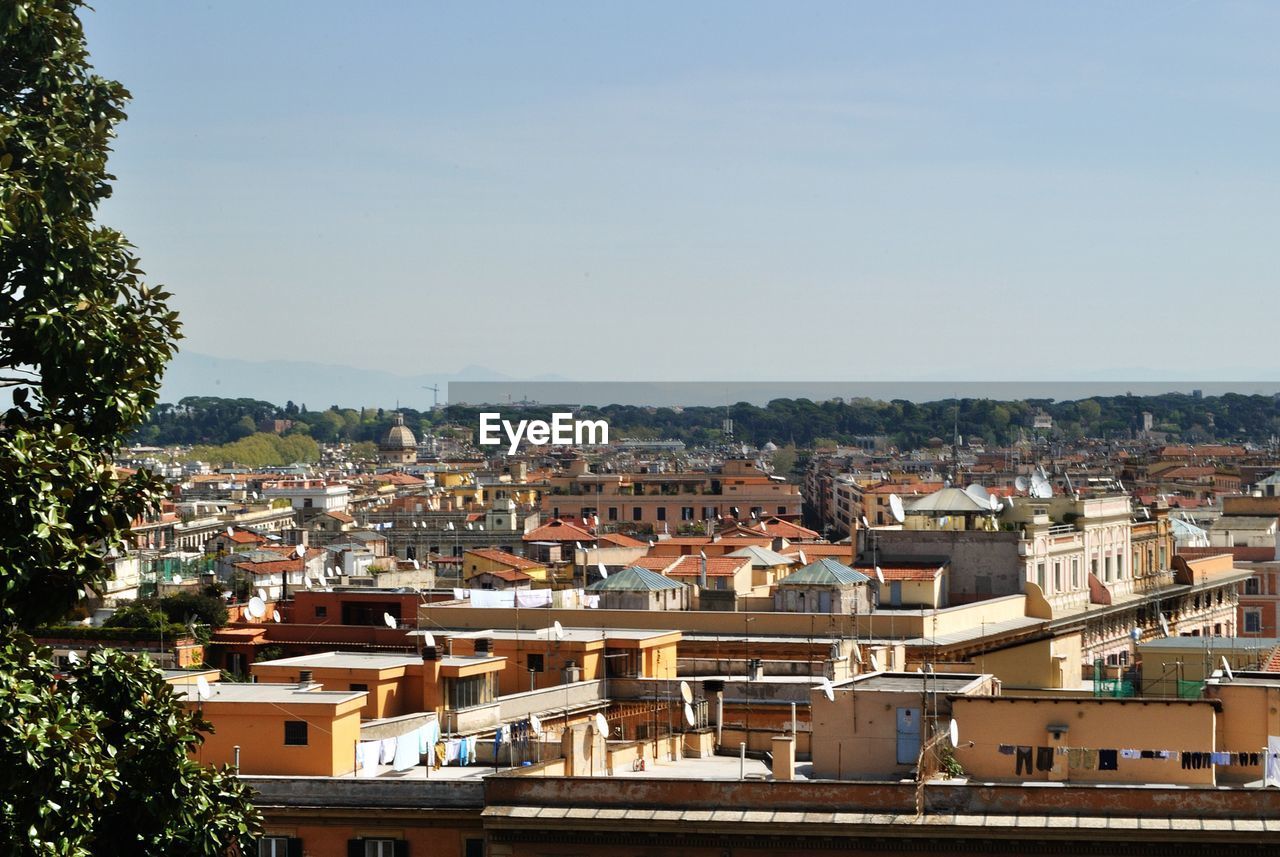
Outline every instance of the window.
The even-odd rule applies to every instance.
[[[656,520],[661,521],[666,521],[666,507],[662,506],[658,506],[656,510]]]
[[[1046,567],[1044,562],[1038,562],[1036,569],[1036,582],[1042,591],[1045,589],[1046,581]]]
[[[607,520],[612,521],[617,521],[619,517],[619,511],[618,507],[608,507],[607,514]]]
[[[527,654],[527,669],[536,672],[544,672],[544,654]]]
[[[1251,577],[1245,581],[1244,588],[1244,595],[1258,595],[1260,591],[1260,581],[1255,577]]]
[[[1097,578],[1098,575],[1098,561],[1095,557],[1090,560],[1090,574]]]
[[[1164,570],[1167,566],[1167,549],[1164,545],[1159,548],[1159,568]]]
[[[484,840],[477,838],[469,838],[464,841],[464,853],[463,857],[484,857]]]
[[[1055,592],[1059,592],[1063,589],[1062,568],[1062,563],[1059,561],[1055,561],[1053,566],[1054,570],[1053,579]]]
[[[291,857],[302,854],[301,840],[284,836],[267,836],[258,840],[257,857]]]
[[[367,692],[369,688],[367,684],[363,683],[351,683],[349,686],[349,690],[355,692],[362,691]]]
[[[284,721],[284,744],[288,746],[306,746],[308,743],[308,725],[306,721]]]
[[[783,516],[787,514],[787,508],[784,504],[777,507],[777,513],[779,516]]]
[[[1105,574],[1104,580],[1109,583],[1112,579],[1112,557],[1108,555],[1105,558],[1104,564]]]
[[[1261,633],[1261,610],[1258,608],[1245,609],[1243,616],[1244,620],[1244,633]]]
[[[641,521],[643,517],[643,511],[641,507],[633,507],[633,516],[632,514],[633,521]]]
[[[408,843],[402,840],[386,838],[370,838],[366,839],[349,840],[348,857],[405,857],[408,853]]]
[[[317,605],[314,609],[315,618],[327,618],[327,606]]]
[[[681,507],[681,521],[691,521],[695,520],[695,512],[694,507]]]
[[[1073,589],[1078,589],[1080,586],[1080,573],[1079,558],[1072,558],[1071,563],[1071,585]]]

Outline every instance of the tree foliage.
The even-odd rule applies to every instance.
[[[133,249],[119,232],[94,222],[97,207],[111,192],[106,156],[129,93],[119,84],[92,73],[76,0],[8,0],[0,5],[0,382],[12,391],[12,404],[0,417],[0,610],[0,853],[28,855],[148,854],[223,855],[260,822],[240,783],[226,771],[204,768],[187,758],[207,724],[187,713],[150,662],[114,652],[96,652],[65,679],[23,630],[65,615],[82,587],[101,582],[107,573],[107,552],[124,546],[131,522],[154,507],[161,487],[149,472],[121,478],[112,467],[111,454],[154,406],[164,365],[173,355],[180,328],[165,291],[146,285]]]

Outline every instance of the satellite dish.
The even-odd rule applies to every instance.
[[[949,724],[949,736],[950,742],[954,748],[959,746],[959,733],[957,721],[952,717]]]
[[[79,663],[80,659],[77,653],[73,651],[69,651],[67,656],[67,660],[69,664],[74,664]]]
[[[900,523],[904,521],[905,515],[905,510],[901,498],[896,494],[890,494],[889,499],[889,504],[891,513],[896,521]]]
[[[233,536],[233,528],[230,526],[228,526],[225,531],[227,537],[229,538]]]
[[[996,495],[988,495],[988,500],[989,506],[992,512],[998,512],[1001,508],[1001,501]]]
[[[1228,680],[1233,680],[1234,678],[1232,670],[1226,657],[1224,655],[1221,659],[1223,670]]]
[[[829,678],[823,677],[822,681],[818,687],[823,693],[829,701],[834,701],[834,690],[833,685]]]
[[[541,723],[536,714],[530,714],[529,719],[530,728],[535,732],[541,732]]]
[[[798,553],[799,558],[802,565],[807,565],[808,563],[806,556],[803,550],[800,550]]]
[[[984,506],[988,505],[988,498],[989,494],[983,486],[977,483],[972,483],[964,488],[965,493],[978,504]]]
[[[394,629],[398,628],[398,622],[395,617],[388,613],[384,613],[383,620],[387,627]]]
[[[881,567],[876,566],[874,570],[876,579],[879,584],[884,585],[885,579]]]
[[[204,676],[197,676],[196,681],[196,685],[198,697],[202,700],[206,700],[211,697],[212,692],[208,682]]]
[[[1028,480],[1024,476],[1018,475],[1014,481],[1015,490],[1022,492],[1026,492],[1029,486]]]
[[[258,619],[265,615],[265,600],[256,596],[250,599],[247,608],[248,613],[251,618]]]
[[[869,523],[867,518],[864,515],[860,517],[860,523],[864,529],[869,529],[870,527]]]
[[[416,521],[411,521],[411,526],[414,528],[418,528],[418,522]]]
[[[565,634],[563,627],[560,622],[557,620],[553,622],[553,631],[554,635],[557,640],[564,640]]]
[[[1159,624],[1161,628],[1162,632],[1165,637],[1169,637],[1169,630],[1168,623],[1166,618],[1163,614],[1159,614]]]
[[[861,660],[861,653],[859,645],[856,642],[852,644],[852,655],[854,660],[860,662]]]
[[[680,688],[681,697],[685,703],[691,703],[693,700],[693,696],[691,688],[687,681],[681,681]]]
[[[684,714],[687,724],[692,727],[696,725],[696,720],[692,706],[687,703],[684,706]]]
[[[420,570],[420,563],[416,558],[412,560],[412,564],[415,570]]]
[[[183,578],[179,575],[175,574],[172,579],[172,584],[177,585],[181,585],[183,582]]]
[[[602,579],[607,578],[608,576],[608,572],[606,566],[601,562],[597,563],[599,573]]]
[[[603,736],[607,736],[609,733],[609,728],[606,720],[603,714],[598,712],[595,716],[595,723],[597,731]]]
[[[267,595],[266,591],[262,588],[257,588],[256,593],[257,597],[264,602],[267,600]]]
[[[435,647],[436,643],[434,636],[429,632],[423,632],[423,642],[425,647]]]
[[[281,615],[278,610],[272,610],[272,618],[275,623],[280,623],[282,620]]]
[[[875,654],[870,655],[870,665],[873,672],[877,672],[881,671],[879,660]]]

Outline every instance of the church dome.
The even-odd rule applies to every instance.
[[[380,444],[380,448],[385,451],[416,449],[417,441],[411,430],[405,426],[402,415],[396,413],[394,425],[390,428]]]

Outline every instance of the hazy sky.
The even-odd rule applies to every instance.
[[[1280,306],[1280,4],[1270,2],[1150,3],[461,3],[187,2],[127,0],[86,13],[90,45],[99,70],[124,82],[136,96],[111,164],[120,181],[103,218],[131,236],[152,279],[172,288],[193,351],[254,359],[286,358],[439,373],[478,363],[516,376],[550,372],[578,379],[827,379],[940,376],[1070,378],[1104,368],[1187,366],[1278,375],[1272,334]]]

